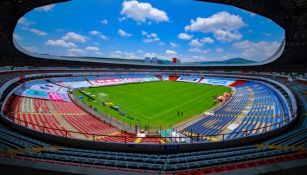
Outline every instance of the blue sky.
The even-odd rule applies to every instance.
[[[169,59],[176,57],[185,62],[196,61],[218,61],[238,57],[259,61],[263,61],[276,51],[284,37],[284,30],[268,19],[250,12],[230,6],[211,3],[197,2],[190,0],[137,0],[130,1],[116,0],[92,0],[88,1],[80,0],[74,0],[69,2],[50,5],[33,10],[20,19],[15,30],[14,37],[19,44],[30,52],[55,55],[82,56],[109,57],[131,59],[142,59],[147,56],[156,56],[161,59]]]

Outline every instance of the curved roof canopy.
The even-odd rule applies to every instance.
[[[307,42],[307,0],[278,0],[274,1],[260,0],[256,1],[252,0],[235,0],[231,1],[225,0],[199,0],[202,1],[220,3],[235,6],[261,15],[271,19],[285,29],[285,34],[284,51],[278,59],[263,66],[257,66],[257,68],[266,67],[268,68],[273,67],[288,67],[292,65],[299,65],[306,68]],[[85,65],[80,60],[72,61],[45,59],[39,59],[25,54],[17,50],[13,42],[13,32],[19,18],[34,8],[54,3],[64,2],[69,0],[2,0],[0,8],[0,41],[1,65],[26,65],[49,66],[61,64],[62,65],[76,66]],[[88,63],[88,66],[94,65],[98,66],[101,65],[111,65],[114,63],[103,63],[99,64],[95,63]],[[113,66],[125,66],[121,62]]]

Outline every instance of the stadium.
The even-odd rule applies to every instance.
[[[307,63],[306,59],[307,51],[307,0],[256,1],[252,0],[200,0],[196,3],[222,4],[237,7],[268,18],[284,29],[285,35],[274,53],[262,62],[234,63],[213,63],[207,64],[193,63],[179,63],[180,59],[174,58],[172,63],[157,63],[156,57],[143,62],[133,59],[102,58],[67,56],[60,56],[30,52],[19,44],[14,31],[23,16],[35,8],[55,4],[68,4],[73,2],[65,0],[5,0],[0,3],[0,54],[1,58],[0,77],[1,116],[0,129],[0,162],[1,172],[9,174],[184,174],[304,174],[307,167],[307,137],[306,133],[307,121]],[[43,37],[48,34],[29,27],[31,21],[21,30],[34,32]],[[143,43],[159,40],[154,34],[150,35],[143,31],[145,39]],[[128,38],[133,35],[119,29],[118,34]],[[78,49],[72,42],[67,41],[66,46]],[[214,42],[207,38],[206,43]],[[109,22],[103,21],[104,26]],[[92,47],[87,50],[96,50]],[[49,40],[47,43],[55,44]],[[175,55],[169,50],[170,55]]]

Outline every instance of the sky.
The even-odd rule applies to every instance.
[[[269,19],[235,7],[220,4],[199,2],[191,0],[165,0],[161,1],[153,0],[92,0],[88,1],[80,0],[73,0],[69,2],[54,4],[34,9],[21,18],[19,20],[14,33],[14,38],[20,46],[31,52],[62,56],[84,56],[131,59],[144,59],[144,57],[156,57],[160,59],[171,60],[174,56],[183,62],[208,61],[221,61],[233,58],[243,58],[261,62],[275,53],[284,38],[284,30]]]

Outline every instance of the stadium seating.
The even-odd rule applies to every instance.
[[[212,77],[206,77],[206,76],[199,82],[202,83],[206,84],[219,85],[228,86],[235,82],[237,80],[232,78],[228,78]]]
[[[115,167],[127,170],[134,170],[148,172],[155,172],[157,171],[195,174],[201,172],[208,172],[215,168],[228,167],[234,166],[237,167],[249,165],[257,166],[264,165],[261,163],[268,161],[276,162],[307,157],[306,153],[302,150],[306,145],[306,130],[303,125],[290,132],[263,142],[257,143],[257,145],[250,144],[247,146],[236,146],[229,148],[225,148],[179,153],[157,154],[122,152],[101,150],[85,149],[77,147],[53,147],[47,142],[18,133],[0,124],[0,150],[6,153],[10,153],[10,158],[16,158],[20,157],[35,161],[53,161],[68,164],[86,165],[96,167]],[[215,111],[214,114],[203,118],[202,124],[204,124],[201,135],[205,135],[215,133],[219,133],[226,124],[216,119],[222,119],[226,121],[233,121],[236,116],[242,113],[242,109],[248,105],[250,98],[253,99],[248,112],[237,129],[243,131],[240,127],[244,128],[255,129],[255,132],[250,132],[250,135],[263,132],[261,129],[257,130],[263,126],[280,122],[288,117],[284,101],[274,89],[261,83],[253,83],[235,84],[236,91],[235,95],[226,104]],[[89,121],[102,127],[99,123],[104,123],[90,116],[77,106],[70,102],[47,101],[45,100],[17,96],[11,100],[13,109],[6,108],[11,110],[10,114],[10,118],[21,125],[35,130],[39,130],[48,127],[50,134],[56,135],[55,131],[57,126],[60,127],[57,116],[52,115],[56,112],[61,115],[64,119],[78,121],[78,126],[75,127],[83,130],[90,129],[94,130],[92,126],[89,128],[88,120]],[[112,128],[113,135],[109,136],[97,136],[95,140],[114,142],[136,143],[137,138],[132,135],[118,131],[113,132]],[[162,141],[158,138],[143,138],[138,141],[145,144],[150,143],[158,144]],[[229,138],[237,138],[241,136],[233,135],[228,135]],[[211,139],[205,137],[198,140],[207,141]],[[28,115],[11,115],[16,113],[25,113]],[[213,123],[212,128],[208,127],[208,121]],[[91,131],[89,130],[85,132],[93,132],[104,133],[101,131]],[[64,135],[60,132],[57,132],[59,136]],[[276,113],[278,117],[271,117]],[[71,133],[73,137],[76,137],[75,133]],[[68,122],[74,127],[72,122]],[[187,133],[191,130],[186,129]],[[208,117],[207,122],[204,119]],[[269,96],[273,98],[266,98]]]
[[[236,93],[230,101],[220,108],[213,113],[215,114],[205,116],[197,122],[183,129],[182,133],[189,136],[197,136],[197,137],[201,136],[203,141],[204,136],[214,136],[220,134],[222,130],[238,117],[243,111],[247,106],[248,100],[249,98],[253,99],[249,107],[249,111],[237,127],[233,130],[231,134],[226,134],[226,139],[230,139],[243,137],[251,135],[257,134],[268,131],[284,125],[288,122],[289,118],[286,106],[277,93],[272,89],[260,83],[255,83],[249,82],[241,84],[243,83],[236,84]]]
[[[236,89],[237,92],[233,97],[233,98],[220,108],[215,111],[213,115],[204,116],[203,119],[202,119],[191,125],[180,131],[186,135],[198,136],[198,135],[202,136],[215,135],[219,134],[223,128],[235,119],[242,111],[246,105],[247,102],[250,95],[250,93],[248,90],[248,86],[242,86]]]
[[[205,168],[211,167],[222,166],[254,160],[264,160],[271,157],[282,157],[285,155],[292,156],[294,159],[307,157],[307,153],[300,152],[298,148],[306,143],[306,129],[302,128],[291,132],[258,145],[240,146],[229,148],[208,150],[204,151],[191,152],[171,154],[148,154],[142,153],[120,152],[97,150],[68,147],[53,148],[47,143],[18,134],[2,127],[0,129],[0,149],[4,151],[8,149],[31,148],[35,147],[42,148],[47,148],[39,152],[26,149],[21,152],[17,152],[16,156],[21,156],[30,158],[60,161],[68,163],[77,163],[98,166],[105,166],[143,170],[158,171],[186,171],[187,169],[190,171],[204,171]],[[303,133],[304,137],[300,137]],[[284,161],[288,159],[280,159]]]
[[[239,132],[237,133],[228,135],[227,138],[241,137],[245,134],[246,135],[251,135],[256,134],[274,129],[285,124],[286,124],[285,120],[289,118],[286,107],[284,106],[283,101],[279,99],[278,95],[271,89],[267,87],[260,84],[256,84],[251,87],[254,93],[254,99],[253,104],[249,113],[245,116],[243,121],[240,123],[239,127],[236,128],[234,132]],[[243,131],[249,131],[244,133]]]
[[[246,82],[247,81],[240,80],[236,80],[236,81],[230,84],[229,86],[235,87],[241,85],[245,84]]]
[[[36,99],[29,98],[16,96],[13,105],[15,104],[14,108],[11,109],[10,115],[10,119],[13,121],[17,122],[18,124],[31,129],[39,131],[44,132],[46,131],[47,133],[65,137],[67,132],[67,136],[73,137],[70,132],[69,133],[65,127],[66,126],[61,126],[61,123],[60,123],[55,115],[50,113],[50,111],[48,105],[46,104],[46,100]]]
[[[180,76],[170,75],[168,78],[168,80],[172,81],[176,81]]]
[[[86,81],[84,77],[64,77],[60,78],[51,78],[48,80],[60,86],[63,86],[68,88],[71,89],[81,88],[85,87],[89,87],[92,85],[87,81]]]
[[[84,115],[63,115],[63,116],[65,119],[67,121],[76,129],[80,132],[83,133],[88,133],[84,135],[87,137],[91,137],[93,136],[89,134],[102,135],[108,135],[113,134],[119,132],[119,130],[114,127],[103,122],[87,114],[82,114]]]
[[[190,82],[195,83],[199,82],[199,81],[201,78],[201,76],[180,76],[177,80],[177,81]]]

